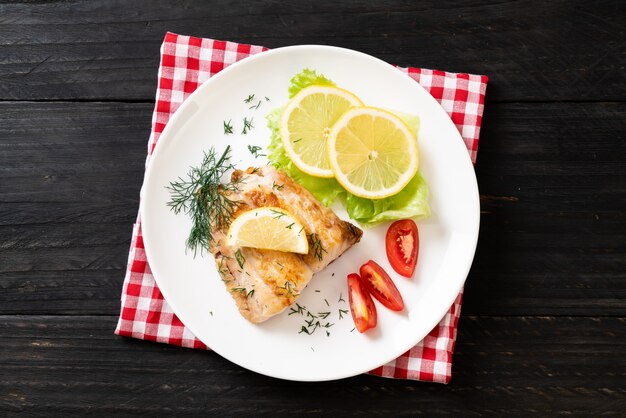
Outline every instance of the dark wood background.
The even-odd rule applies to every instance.
[[[624,416],[626,409],[626,56],[624,2],[388,1],[258,1],[99,1],[12,1],[0,3],[0,415],[159,415],[172,414],[296,416],[539,415]],[[476,169],[481,192],[482,224],[476,259],[468,278],[451,381],[448,386],[361,376],[329,383],[292,383],[247,372],[215,354],[126,339],[113,335],[133,221],[136,215],[155,90],[160,43],[166,31],[277,47],[308,42],[353,48],[397,64],[489,75],[487,101]]]

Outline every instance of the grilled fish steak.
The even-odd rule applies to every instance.
[[[289,212],[303,225],[309,241],[309,253],[304,255],[277,251],[231,246],[226,244],[226,229],[212,228],[214,243],[211,249],[216,261],[217,268],[227,288],[233,297],[242,316],[254,323],[260,323],[281,312],[293,303],[311,279],[313,275],[323,269],[361,239],[362,231],[350,223],[342,220],[330,209],[321,204],[310,192],[295,182],[287,174],[268,166],[261,168],[249,169],[245,171],[235,170],[230,179],[238,185],[238,190],[225,192],[231,200],[239,202],[239,207],[233,215],[233,219],[245,211],[261,207],[279,207]]]

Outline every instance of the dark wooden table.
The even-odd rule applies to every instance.
[[[168,415],[172,414],[296,416],[537,415],[624,416],[626,409],[626,62],[626,10],[623,1],[579,2],[391,1],[254,2],[202,1],[155,2],[143,1],[13,1],[0,4],[0,415]],[[248,372],[215,354],[126,339],[113,335],[133,221],[136,215],[154,97],[160,43],[166,31],[277,47],[295,44],[318,43],[354,48],[397,64],[489,75],[490,79],[476,172],[481,192],[482,222],[477,254],[467,283],[451,382],[448,386],[361,376],[329,383],[292,383]]]

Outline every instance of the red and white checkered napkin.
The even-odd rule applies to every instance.
[[[263,47],[177,35],[172,33],[167,33],[161,49],[161,61],[158,76],[158,85],[152,130],[148,145],[147,163],[158,139],[169,119],[189,94],[210,77],[230,65],[251,55],[266,51]],[[134,226],[126,275],[121,300],[121,314],[115,333],[124,336],[194,348],[208,349],[179,320],[163,297],[156,284],[146,257],[141,229],[141,219]],[[459,130],[466,144],[472,160],[475,161],[484,103],[487,77],[414,68],[399,68],[417,82],[439,101]],[[418,344],[395,360],[369,372],[378,376],[448,383],[451,376],[451,359],[455,341],[462,296],[461,292],[448,312],[437,326]]]

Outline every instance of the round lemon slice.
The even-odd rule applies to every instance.
[[[240,215],[231,223],[227,237],[227,245],[268,249],[303,254],[307,254],[309,249],[308,242],[304,228],[301,223],[285,210],[275,207],[262,207],[245,212]]]
[[[371,107],[355,107],[343,114],[331,129],[328,142],[329,163],[336,178],[343,187],[354,195],[371,199],[380,199],[399,193],[416,173],[418,168],[418,151],[416,137],[401,119],[388,111]]]
[[[350,108],[364,105],[357,96],[346,90],[330,86],[318,86],[314,85],[303,89],[288,103],[282,114],[280,125],[280,133],[284,147],[288,155],[297,167],[304,172],[313,176],[329,178],[335,176],[328,162],[327,141],[331,128],[340,117]]]

